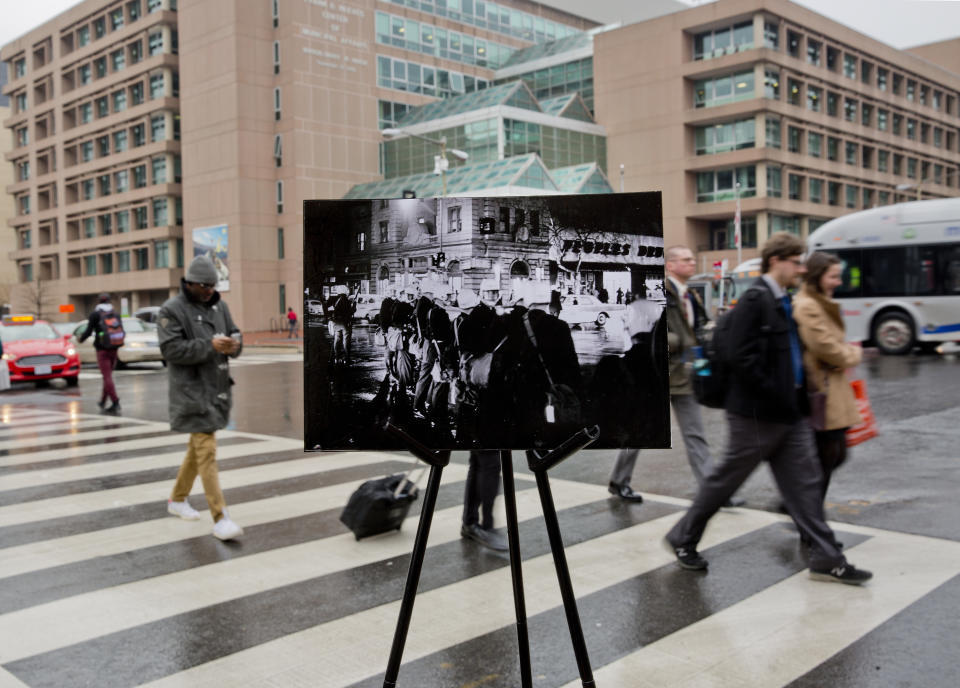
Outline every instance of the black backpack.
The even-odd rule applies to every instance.
[[[348,296],[341,294],[337,299],[334,306],[334,320],[342,324],[349,323],[351,320],[355,309],[354,309]]]
[[[731,381],[733,356],[734,352],[730,350],[732,311],[728,311],[719,317],[714,328],[703,333],[702,344],[704,358],[695,361],[691,380],[695,396],[699,404],[712,408],[724,408]],[[751,286],[740,299],[741,303],[750,291],[763,292],[759,287]]]
[[[121,320],[114,310],[101,314],[100,318],[102,327],[101,340],[101,346],[104,348],[119,348],[123,346],[125,338],[125,334]]]

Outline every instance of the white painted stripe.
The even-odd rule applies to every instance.
[[[29,688],[27,685],[2,668],[0,666],[0,688]]]
[[[357,542],[351,533],[221,562],[89,593],[9,613],[0,617],[0,636],[6,639],[0,649],[0,663],[5,663],[160,619],[339,571],[410,553],[416,529],[409,528],[373,541]],[[461,506],[437,512],[430,540],[434,545],[459,539]],[[596,500],[606,495],[604,487],[582,486],[575,489],[559,485],[554,491],[557,507],[561,509]],[[518,519],[529,519],[539,516],[540,506],[536,490],[525,490],[517,494]],[[328,645],[347,645],[346,636],[330,636]],[[464,475],[462,467],[445,473],[445,478],[453,479]],[[473,599],[479,606],[490,602],[480,595]],[[450,610],[440,609],[440,616],[446,616]]]
[[[0,426],[0,438],[14,437],[19,434],[31,434],[48,432],[54,434],[70,431],[79,428],[93,428],[107,425],[120,424],[131,425],[144,424],[144,421],[132,420],[111,416],[105,416],[100,418],[77,420],[60,420],[56,422],[24,427],[19,425],[10,427]],[[47,441],[51,441],[49,435]]]
[[[61,443],[97,440],[131,436],[160,430],[170,431],[168,426],[157,424],[143,424],[132,427],[101,430],[82,430],[78,432],[72,432],[69,425],[64,425],[64,432],[58,437],[53,440],[49,437],[35,437],[0,441],[0,450],[21,449],[37,446],[42,447],[54,442]]]
[[[850,554],[876,577],[862,588],[810,581],[806,570],[758,593],[745,600],[663,638],[595,672],[596,684],[614,686],[733,686],[755,688],[790,684],[960,572],[960,543],[886,531],[873,531],[874,538],[850,549]],[[579,688],[579,680],[568,683],[564,688]],[[833,524],[851,530],[847,524]]]
[[[51,460],[71,459],[129,451],[176,444],[181,444],[186,447],[188,435],[180,433],[176,434],[171,434],[145,438],[80,446],[29,452],[12,456],[0,457],[0,466],[15,466],[23,464],[31,464]],[[162,430],[159,428],[140,429],[141,433]],[[4,478],[0,478],[1,485]]]
[[[275,685],[300,685],[304,676],[324,677],[324,687],[347,686],[385,669],[401,602],[396,601],[350,615],[219,659],[148,684],[153,688],[165,688],[216,685],[221,688]],[[501,569],[418,594],[403,659],[409,662],[516,623],[509,569]],[[566,553],[576,595],[584,596],[670,563],[674,559],[658,542],[682,514],[673,514],[568,547]],[[522,562],[528,617],[562,605],[551,553]],[[712,546],[777,521],[776,515],[753,511],[742,514],[720,514],[713,520],[703,547]],[[550,481],[555,495],[568,492],[569,486],[562,481]],[[605,487],[589,486],[595,498],[608,496]],[[536,493],[529,496],[538,502]]]
[[[0,491],[52,485],[63,482],[107,477],[160,468],[178,466],[182,463],[186,450],[186,438],[184,438],[184,448],[176,451],[127,459],[97,462],[51,469],[41,469],[21,472],[0,477]],[[217,460],[275,451],[302,449],[302,443],[298,441],[274,439],[268,447],[264,441],[253,441],[249,443],[217,447]]]
[[[137,485],[104,490],[98,492],[71,495],[0,507],[0,527],[15,525],[48,519],[73,516],[105,509],[141,504],[167,499],[173,486],[172,479]],[[220,472],[221,486],[225,489],[296,477],[329,470],[332,455],[314,454],[306,458]],[[351,458],[358,454],[347,454],[341,465],[351,465]],[[194,488],[200,492],[198,480]],[[243,444],[236,449],[242,450]]]
[[[6,428],[11,427],[26,426],[55,421],[70,417],[68,414],[64,414],[43,412],[24,414],[14,414],[6,410],[0,411],[0,427]]]
[[[129,552],[209,534],[211,523],[205,516],[197,521],[184,521],[170,517],[141,522],[8,548],[0,549],[0,579],[43,569],[77,562],[92,558]],[[316,512],[344,507],[350,495],[364,480],[358,480],[229,506],[230,516],[244,527],[297,518]],[[339,455],[324,466],[328,470],[379,463],[389,457],[370,453],[363,454]],[[454,480],[465,478],[466,468],[458,465],[452,465],[445,470],[445,477]]]

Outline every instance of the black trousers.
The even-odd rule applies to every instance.
[[[847,457],[846,428],[831,430],[815,432],[817,451],[823,475],[822,494],[825,499],[833,471],[845,462]]]
[[[487,531],[493,528],[493,506],[499,490],[500,482],[500,452],[495,450],[478,450],[470,452],[468,470],[466,481],[462,521],[465,526],[478,524]]]

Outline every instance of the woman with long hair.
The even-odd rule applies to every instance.
[[[862,348],[846,341],[845,327],[839,304],[832,299],[834,290],[842,284],[842,263],[836,256],[822,252],[814,252],[807,260],[803,287],[794,299],[793,312],[800,336],[805,346],[804,365],[808,390],[811,400],[811,422],[814,426],[818,454],[823,473],[822,493],[825,498],[832,472],[846,460],[847,452],[845,432],[848,428],[862,422],[851,387],[844,372],[861,362]]]

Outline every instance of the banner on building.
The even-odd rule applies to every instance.
[[[324,294],[323,308],[309,309],[305,324],[305,443],[308,450],[390,450],[406,447],[383,427],[389,421],[436,449],[542,449],[555,447],[582,428],[598,425],[601,434],[594,448],[666,447],[670,444],[662,218],[660,193],[602,195],[309,201],[305,204],[303,285],[313,294]]]
[[[194,228],[192,231],[193,257],[205,255],[214,263],[218,274],[217,290],[222,293],[230,290],[230,277],[228,257],[228,226],[224,224],[214,226]]]

